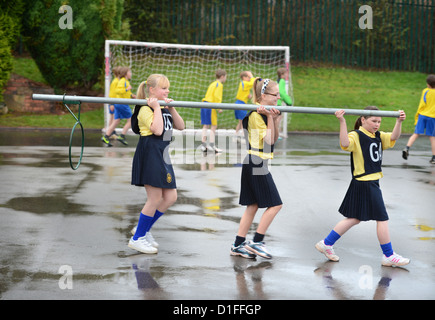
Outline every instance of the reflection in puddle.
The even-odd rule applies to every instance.
[[[271,261],[266,261],[248,260],[240,257],[236,257],[232,256],[233,265],[236,277],[236,284],[238,291],[238,299],[245,300],[264,300],[269,298],[265,292],[263,286],[262,280],[264,271],[273,267]]]
[[[435,228],[426,225],[420,224],[418,225],[414,225],[414,227],[418,230],[425,232],[429,232],[434,233],[430,231],[432,231],[435,230]],[[422,237],[418,237],[417,239],[426,241],[429,240],[435,240],[435,236],[424,236]]]
[[[430,231],[435,229],[426,225],[415,225],[415,226],[418,230],[425,231]]]
[[[333,277],[333,270],[339,263],[331,261],[326,261],[317,267],[314,271],[315,275],[321,277],[324,286],[328,293],[338,300],[360,299],[360,297],[351,295],[348,291],[352,291],[353,288],[348,288],[348,284],[341,282]],[[386,300],[388,290],[393,279],[409,272],[406,268],[398,267],[387,267],[381,266],[381,276],[373,293],[373,300]],[[373,284],[375,279],[371,277],[373,273],[372,267],[365,265],[360,267],[359,273],[363,274],[357,282],[360,290],[373,290]],[[365,269],[370,271],[365,274],[361,273]]]

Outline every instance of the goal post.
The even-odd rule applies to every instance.
[[[109,96],[110,84],[112,80],[112,69],[117,66],[128,66],[132,72],[132,77],[130,81],[132,88],[132,93],[136,93],[139,84],[151,74],[156,73],[166,74],[170,82],[170,92],[169,97],[177,101],[184,101],[201,102],[204,97],[210,83],[215,81],[215,70],[224,69],[227,73],[227,79],[223,86],[223,103],[234,103],[241,78],[239,74],[243,71],[251,71],[254,77],[277,79],[277,69],[284,67],[289,71],[285,89],[294,102],[290,63],[290,48],[286,46],[223,46],[176,44],[132,41],[105,40],[105,97]],[[237,121],[232,110],[226,110],[218,114],[218,132],[224,129],[231,133],[236,127]],[[202,127],[200,123],[200,112],[196,109],[184,108],[179,111],[185,121],[193,121],[195,129],[200,130]],[[279,133],[283,136],[287,136],[287,125],[290,118],[286,112],[283,117],[283,126]],[[105,127],[107,127],[109,119],[109,111],[108,104],[105,104]]]

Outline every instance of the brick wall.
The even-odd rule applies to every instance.
[[[54,90],[49,86],[39,83],[33,81],[24,77],[12,73],[4,93],[4,100],[9,111],[20,112],[44,114],[53,113],[59,113],[61,108],[56,102],[31,100],[32,93],[47,94],[54,94]]]
[[[46,101],[38,100],[32,100],[32,94],[54,94],[54,89],[41,83],[35,82],[27,78],[12,73],[4,93],[4,101],[9,111],[17,113],[53,114],[62,114],[68,112],[61,102]],[[102,93],[90,90],[72,90],[67,90],[67,95],[103,96]],[[81,108],[82,111],[87,111],[102,108],[104,104],[92,103],[82,103]]]

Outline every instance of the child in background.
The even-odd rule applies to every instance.
[[[150,232],[152,226],[177,199],[176,181],[168,150],[168,146],[171,141],[173,128],[180,130],[184,130],[184,121],[174,107],[161,107],[157,100],[172,101],[168,98],[170,82],[166,76],[159,74],[153,74],[148,77],[147,81],[140,84],[137,93],[138,99],[147,99],[148,106],[135,106],[140,109],[137,117],[140,133],[140,137],[133,160],[131,184],[145,188],[147,195],[147,199],[139,217],[139,221],[133,236],[129,241],[128,246],[143,253],[157,253],[158,244]]]
[[[122,130],[122,134],[116,139],[125,145],[129,145],[128,144],[125,138],[125,134],[126,134],[131,125],[131,119],[132,113],[129,105],[125,104],[114,104],[115,110],[114,120],[112,124],[108,127],[106,134],[102,137],[102,141],[111,147],[109,140],[108,132],[109,133],[113,132],[119,123],[121,119],[128,119]],[[119,78],[118,84],[115,90],[116,98],[120,98],[127,99],[137,97],[130,92],[132,88],[129,81],[132,75],[130,68],[126,67],[121,67],[119,70]]]
[[[340,123],[340,145],[343,150],[351,152],[351,160],[352,180],[339,210],[345,218],[338,223],[324,240],[319,241],[314,247],[332,261],[338,261],[339,257],[334,252],[333,245],[348,230],[362,221],[375,220],[377,224],[377,235],[383,254],[381,262],[383,266],[402,266],[408,264],[410,260],[399,255],[393,251],[390,239],[388,224],[388,217],[379,184],[379,179],[383,176],[381,167],[382,161],[382,151],[393,147],[400,136],[402,123],[407,117],[402,110],[392,132],[388,133],[378,131],[382,118],[375,116],[359,117],[355,124],[355,130],[348,133],[343,110],[338,110],[335,114]],[[379,110],[375,107],[367,107],[366,110]]]
[[[112,68],[112,72],[114,77],[110,85],[109,93],[109,97],[112,98],[116,98],[116,95],[115,90],[119,81],[119,71],[120,67],[119,66]],[[114,114],[115,108],[113,104],[109,104],[109,113],[110,117],[109,122],[109,126],[113,123],[114,119]],[[106,132],[110,138],[112,135],[116,135],[116,131],[115,130],[112,133]]]
[[[242,71],[240,74],[241,80],[238,89],[236,97],[236,104],[247,104],[251,96],[250,92],[253,86],[255,79],[250,71]],[[243,136],[243,128],[242,121],[247,114],[247,110],[234,110],[235,117],[238,121],[235,131],[236,138],[240,132]]]
[[[217,114],[216,109],[201,109],[201,124],[203,125],[202,134],[202,141],[201,150],[204,152],[210,151],[216,153],[222,152],[223,151],[215,146],[215,134],[217,127]],[[218,103],[222,103],[223,91],[223,84],[226,80],[227,74],[225,70],[218,69],[216,72],[216,80],[210,84],[206,93],[205,98],[202,99],[203,102]],[[209,143],[207,146],[207,130],[210,129]],[[219,112],[223,112],[220,109]]]
[[[273,147],[279,136],[278,128],[281,118],[280,112],[274,108],[268,110],[263,106],[275,106],[279,97],[279,91],[277,83],[269,79],[256,79],[253,85],[253,102],[259,105],[256,111],[252,111],[242,120],[248,147],[248,153],[243,163],[241,178],[241,187],[239,204],[247,206],[240,221],[239,229],[230,251],[231,255],[240,256],[246,258],[253,258],[257,255],[270,260],[272,256],[268,251],[263,240],[266,232],[275,217],[282,207],[282,202],[271,174],[268,169],[268,160],[273,158]],[[253,241],[246,241],[246,237],[255,216],[259,208],[267,208],[260,219]]]
[[[286,79],[288,79],[289,75],[289,71],[285,68],[279,68],[277,71],[278,79],[277,81],[279,85],[280,98],[277,103],[277,106],[281,106],[283,103],[281,102],[284,102],[286,106],[290,106],[292,105],[292,101],[291,97],[287,94],[286,85]],[[282,126],[287,124],[283,123],[282,121],[280,128],[280,132],[282,132]]]
[[[429,163],[435,164],[435,75],[432,74],[428,76],[426,80],[427,84],[427,88],[423,90],[417,112],[415,116],[415,131],[409,139],[405,148],[402,152],[403,159],[407,160],[409,153],[410,148],[420,135],[425,133],[429,138],[431,146],[432,153],[432,157]]]
[[[289,75],[289,71],[285,68],[280,68],[277,70],[280,98],[277,103],[277,107],[282,105],[282,101],[284,101],[287,106],[291,106],[292,105],[292,101],[291,97],[287,94],[286,87],[286,79],[288,79]]]

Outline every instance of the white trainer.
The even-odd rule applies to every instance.
[[[320,240],[315,246],[317,250],[325,255],[329,260],[334,261],[339,261],[339,257],[335,254],[333,247],[333,246],[326,245],[324,242],[324,240]]]
[[[155,240],[152,234],[150,233],[152,232],[147,232],[145,236],[145,238],[151,245],[152,246],[156,248],[160,247],[159,246],[159,245]]]
[[[137,229],[137,225],[133,227],[130,232],[131,232],[132,235],[135,235]]]
[[[384,254],[382,257],[382,265],[385,266],[402,266],[406,265],[410,263],[410,259],[406,258],[403,257],[395,253],[394,252],[391,256],[387,257]]]
[[[138,238],[138,240],[134,240],[132,236],[129,241],[128,246],[129,247],[143,253],[150,254],[155,254],[158,252],[157,248],[153,247],[146,239],[145,237]]]
[[[145,238],[153,247],[158,248],[159,244],[156,242],[154,238],[150,232],[147,232],[145,236],[144,236]],[[131,232],[132,235],[135,235],[137,228],[137,226],[136,226],[132,228],[130,232]]]

